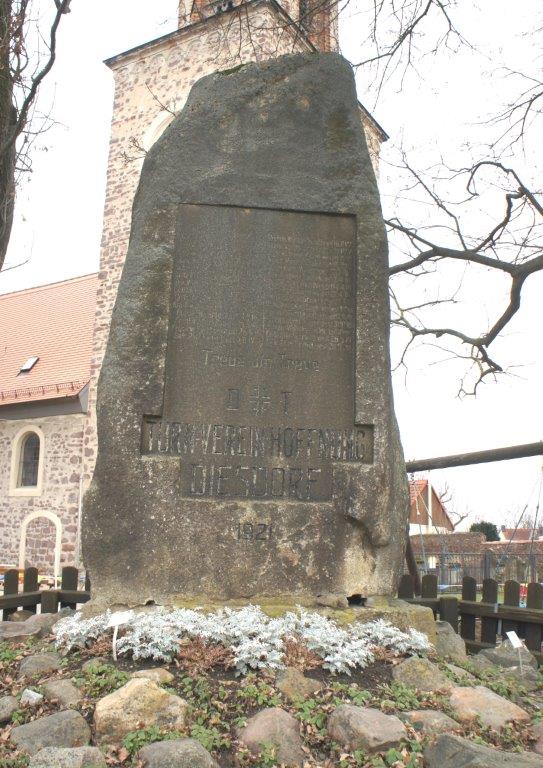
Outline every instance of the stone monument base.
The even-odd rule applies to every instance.
[[[301,601],[295,604],[290,601],[270,600],[252,600],[251,604],[259,606],[266,615],[276,618],[289,611],[294,611],[298,605],[328,618],[341,625],[349,624],[357,622],[365,623],[379,619],[385,620],[402,631],[406,631],[412,628],[423,633],[427,636],[430,643],[435,644],[437,636],[433,612],[430,608],[410,603],[400,599],[387,596],[374,596],[368,599],[368,604],[363,606],[349,606],[345,608],[333,608],[312,604],[305,604]],[[174,601],[173,607],[180,608],[200,608],[206,611],[216,611],[223,607],[240,608],[248,605],[247,601],[233,600],[220,603],[210,603],[180,599]]]
[[[379,619],[383,619],[404,632],[411,628],[424,633],[428,638],[429,642],[435,645],[437,637],[433,612],[430,608],[409,603],[403,600],[387,596],[374,596],[367,599],[367,604],[362,606],[355,605],[339,608],[331,608],[302,600],[294,602],[289,598],[262,599],[217,601],[191,600],[181,597],[174,599],[171,604],[163,607],[170,608],[200,609],[206,612],[218,611],[222,608],[228,607],[233,609],[245,607],[249,604],[256,605],[267,615],[275,619],[290,611],[294,611],[299,606],[332,620],[341,626],[358,622],[365,623]],[[90,618],[103,612],[103,607],[92,601],[83,606],[81,611],[84,618]],[[131,606],[119,604],[111,606],[112,611],[125,610],[132,607],[135,611],[147,612],[156,609],[157,605]]]

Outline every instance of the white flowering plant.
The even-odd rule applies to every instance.
[[[250,605],[240,609],[225,608],[210,614],[200,610],[158,608],[150,612],[133,613],[123,627],[123,633],[116,643],[117,654],[131,656],[134,660],[147,659],[168,662],[175,657],[183,640],[200,638],[206,643],[220,645],[231,651],[235,668],[238,674],[261,668],[281,668],[284,664],[284,641],[288,638],[296,638],[322,659],[322,667],[334,673],[349,673],[356,668],[363,669],[375,659],[375,649],[384,648],[402,655],[421,655],[432,649],[424,634],[413,629],[404,632],[383,620],[339,626],[332,620],[317,613],[300,608],[279,618],[270,618],[257,606]],[[84,647],[108,633],[109,612],[90,619],[84,619],[78,613],[57,622],[54,629],[57,647],[66,650]]]

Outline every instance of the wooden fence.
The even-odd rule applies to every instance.
[[[78,590],[79,578],[78,568],[72,567],[63,567],[62,572],[60,589],[48,590],[40,590],[38,569],[31,567],[24,569],[21,592],[20,590],[20,572],[16,568],[6,571],[4,577],[4,595],[0,597],[0,611],[2,611],[4,621],[21,607],[35,614],[39,605],[42,613],[53,613],[58,612],[59,608],[68,607],[75,609],[78,604],[87,602],[90,598],[90,585],[87,578],[84,590]]]
[[[400,581],[398,597],[417,604],[430,607],[436,617],[448,622],[465,641],[468,650],[474,652],[495,646],[499,637],[504,638],[507,631],[516,631],[542,664],[543,656],[541,649],[543,638],[543,585],[539,583],[530,583],[527,588],[526,607],[520,605],[521,585],[515,581],[506,581],[503,588],[503,602],[498,602],[499,585],[495,579],[484,579],[482,587],[482,599],[477,601],[477,583],[475,578],[467,576],[463,578],[461,598],[446,595],[438,596],[438,581],[435,575],[423,576],[421,596],[415,596],[413,578],[409,575],[404,575]]]

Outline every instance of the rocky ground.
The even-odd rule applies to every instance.
[[[64,655],[56,651],[51,630],[56,617],[48,615],[0,624],[0,765],[4,768],[104,768],[108,766],[139,766],[143,768],[270,768],[277,765],[331,768],[380,768],[396,766],[438,768],[543,768],[543,687],[534,658],[524,650],[521,671],[517,653],[506,647],[467,658],[461,641],[447,625],[438,624],[437,652],[428,658],[404,658],[383,650],[372,664],[350,677],[324,672],[316,655],[295,643],[286,649],[284,670],[234,677],[224,648],[207,646],[195,639],[185,642],[171,665],[136,664],[126,659],[113,663],[110,637],[99,639],[92,646]]]

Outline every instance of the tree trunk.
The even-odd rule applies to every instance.
[[[13,82],[11,74],[10,61],[12,6],[12,0],[0,0],[0,270],[2,269],[10,237],[12,227],[15,196],[15,182],[16,152],[15,141],[11,139],[16,119],[16,109],[13,102]]]

